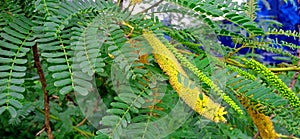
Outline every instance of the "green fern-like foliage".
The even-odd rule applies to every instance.
[[[7,0],[0,2],[0,121],[1,135],[8,135],[12,138],[44,138],[52,134],[56,138],[142,138],[251,138],[259,131],[262,138],[266,137],[261,123],[268,122],[266,131],[272,131],[273,137],[300,137],[299,96],[299,82],[289,88],[290,81],[296,80],[292,73],[299,70],[297,63],[299,57],[281,49],[286,46],[295,50],[300,48],[298,45],[269,38],[269,35],[281,35],[296,38],[300,37],[299,32],[284,31],[279,29],[263,28],[260,23],[255,22],[257,7],[257,1],[251,0],[241,6],[230,0],[170,0],[159,3],[151,1],[143,1],[142,3],[153,5],[150,9],[146,9],[141,6],[142,11],[135,12],[141,1],[135,1],[131,0],[114,2],[110,0],[39,0],[35,1]],[[262,50],[281,55],[281,57],[291,61],[285,67],[256,62],[257,55],[253,53],[255,49]],[[241,47],[230,48],[219,43],[217,39],[220,36],[230,36],[234,44]],[[176,22],[176,25],[165,26],[157,14],[176,16],[171,23]],[[209,99],[209,104],[219,108],[202,112],[198,109],[205,109]],[[254,50],[242,56],[238,52],[245,47]],[[169,56],[162,57],[152,52],[158,52],[158,47],[169,52],[161,52]],[[200,90],[196,97],[181,97],[192,95],[190,91],[196,88]],[[232,25],[226,25],[215,18],[229,21]],[[184,18],[188,18],[193,24],[182,23]],[[38,68],[35,64],[40,63],[43,73]],[[272,120],[258,121],[270,116]],[[39,60],[33,49],[38,49]],[[170,36],[170,40],[164,39],[164,34]],[[50,113],[47,109],[46,103],[50,103]],[[172,61],[175,63],[167,63],[163,61]],[[257,114],[264,118],[256,118]],[[45,76],[45,83],[41,76]],[[50,126],[46,122],[48,117]],[[208,117],[213,113],[213,118]]]
[[[14,19],[9,24],[9,26],[6,26],[1,33],[1,39],[2,37],[1,44],[1,84],[1,105],[0,112],[2,113],[6,110],[8,110],[12,117],[16,117],[17,113],[16,109],[22,108],[22,103],[21,105],[20,100],[25,99],[23,94],[25,91],[25,86],[23,86],[24,81],[25,83],[26,69],[27,69],[26,64],[28,61],[28,53],[30,52],[30,48],[34,45],[34,37],[31,28],[34,24],[27,18],[23,16],[19,16]]]

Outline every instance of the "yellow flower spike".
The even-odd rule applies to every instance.
[[[276,139],[279,137],[275,130],[272,122],[270,118],[262,113],[253,108],[256,106],[250,103],[249,104],[249,99],[245,97],[239,96],[236,97],[241,101],[241,103],[247,110],[247,111],[251,118],[253,122],[256,126],[259,132],[260,132],[260,136],[264,139]],[[259,105],[261,104],[257,104],[255,105]]]
[[[131,3],[132,5],[141,3],[143,0],[131,0]]]
[[[256,126],[259,132],[260,132],[260,136],[264,139],[276,139],[278,138],[278,134],[276,132],[273,127],[273,124],[270,118],[261,113],[258,113],[251,109],[249,109],[247,110],[252,120]]]
[[[228,112],[224,112],[224,107],[220,106],[220,104],[216,103],[207,96],[204,93],[202,99],[200,99],[199,95],[201,90],[197,87],[192,88],[184,86],[182,83],[178,82],[178,75],[179,73],[185,77],[189,77],[188,76],[181,66],[179,62],[177,60],[174,54],[168,49],[166,47],[154,34],[148,31],[144,31],[142,36],[146,39],[149,44],[153,49],[153,51],[154,57],[161,68],[169,77],[169,81],[174,90],[178,93],[179,97],[190,107],[195,111],[201,115],[215,122],[224,122],[227,120],[222,116]],[[190,79],[188,82],[192,82]]]
[[[228,104],[239,114],[242,115],[243,113],[243,112],[237,104],[225,93],[208,77],[188,60],[187,59],[187,58],[182,55],[182,54],[178,52],[178,50],[171,45],[166,45],[167,50],[171,52],[174,56],[178,58],[184,66],[191,70],[200,80],[206,84],[214,91]]]

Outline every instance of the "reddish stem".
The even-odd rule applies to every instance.
[[[53,136],[50,125],[50,111],[49,98],[48,93],[46,89],[47,83],[46,85],[46,81],[42,67],[40,63],[39,52],[38,54],[38,49],[37,45],[35,45],[33,46],[33,50],[35,66],[37,69],[37,73],[38,71],[40,81],[42,85],[42,89],[44,93],[44,112],[45,110],[44,116],[45,128],[49,139],[53,139]]]
[[[289,87],[291,90],[294,86],[298,78],[299,72],[300,71],[296,71],[293,76],[293,78],[289,86]],[[300,58],[300,49],[297,50],[298,56]],[[300,25],[298,25],[298,29],[300,33]],[[298,61],[298,65],[300,65],[300,60]],[[298,40],[300,43],[300,38]]]

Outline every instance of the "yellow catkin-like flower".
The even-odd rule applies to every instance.
[[[200,80],[201,81],[208,85],[211,89],[217,93],[226,103],[230,105],[230,107],[234,109],[238,114],[242,115],[243,113],[243,112],[237,104],[226,94],[208,77],[200,70],[194,65],[184,56],[180,53],[179,53],[175,47],[171,45],[166,45],[167,49],[171,51],[171,53],[175,55],[175,56],[182,64],[182,65],[186,67],[194,73]]]
[[[147,41],[153,49],[153,51],[154,57],[161,68],[169,77],[169,81],[174,90],[177,92],[181,99],[183,99],[188,106],[189,106],[198,113],[203,116],[215,122],[224,122],[227,120],[222,116],[228,112],[224,111],[224,107],[220,106],[220,104],[216,103],[207,96],[203,94],[203,98],[201,100],[199,96],[200,92],[200,90],[197,86],[192,89],[189,87],[184,86],[182,83],[178,82],[178,76],[179,72],[182,76],[188,77],[186,73],[181,66],[172,52],[167,49],[165,45],[151,32],[147,31],[143,31],[143,36]],[[193,82],[190,79],[189,82]]]
[[[272,122],[270,118],[262,113],[252,108],[255,106],[252,106],[248,99],[245,97],[238,96],[237,98],[241,101],[243,106],[247,109],[247,111],[250,116],[252,120],[256,126],[259,132],[261,137],[264,139],[277,139],[279,137],[275,130]]]
[[[269,117],[264,115],[265,114],[255,112],[255,111],[248,109],[247,111],[249,114],[252,120],[258,129],[259,133],[260,131],[260,136],[264,139],[276,139],[278,138],[278,134],[275,131],[273,127],[273,124],[270,118]]]
[[[131,0],[131,2],[134,6],[134,4],[138,4],[142,2],[144,0]]]

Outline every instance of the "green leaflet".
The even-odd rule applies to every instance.
[[[22,105],[21,100],[25,98],[21,93],[25,92],[25,88],[23,85],[24,81],[23,77],[25,77],[27,68],[25,64],[28,62],[26,55],[27,55],[30,49],[35,43],[30,41],[33,41],[31,28],[33,24],[30,19],[23,16],[20,16],[13,21],[9,22],[7,26],[2,30],[0,35],[2,39],[0,43],[0,75],[4,82],[0,84],[0,89],[1,97],[0,101],[3,103],[0,105],[1,109],[1,113],[8,110],[12,118],[17,116],[17,110],[21,109]],[[6,105],[5,107],[1,105]]]

